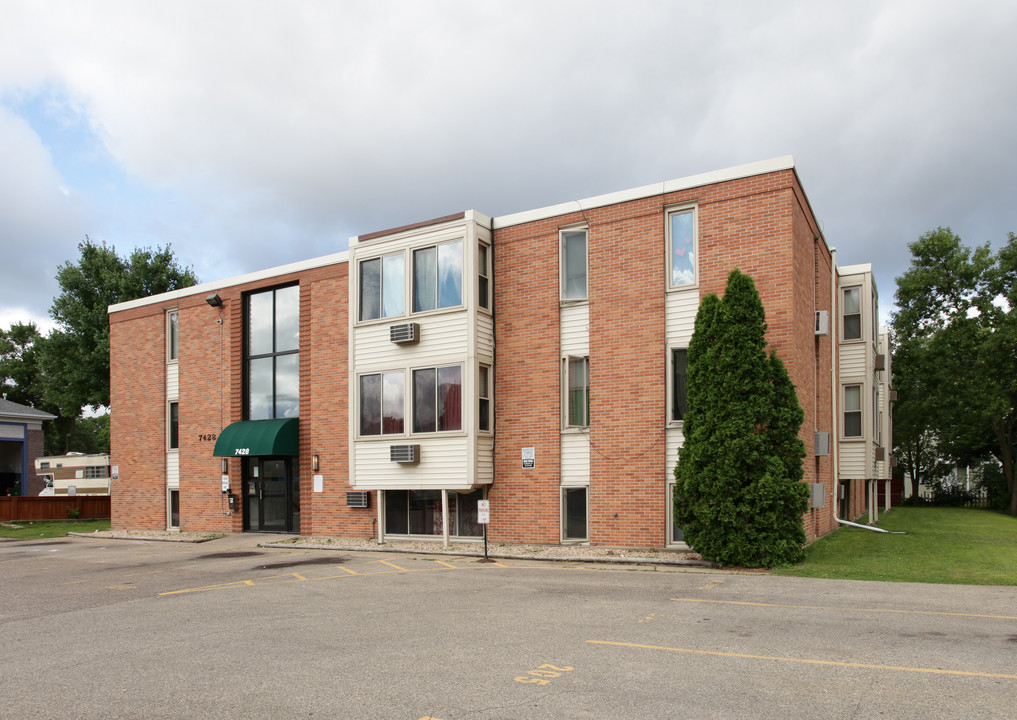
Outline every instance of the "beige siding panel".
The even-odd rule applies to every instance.
[[[857,443],[841,441],[839,448],[839,475],[841,479],[867,479],[869,466],[865,456],[866,443],[862,442]]]
[[[864,378],[866,374],[866,349],[867,345],[864,343],[854,343],[852,344],[841,344],[839,353],[840,359],[840,376],[843,383],[849,378]]]
[[[563,356],[571,355],[582,356],[589,356],[589,304],[562,305],[560,315],[560,334],[561,352]]]
[[[584,432],[571,432],[561,434],[561,486],[584,486],[589,484],[590,476],[590,444],[588,435]],[[541,460],[537,458],[538,465]]]
[[[699,306],[699,292],[686,292],[667,292],[665,299],[665,329],[668,347],[686,347],[692,336],[696,314]]]
[[[665,466],[664,470],[666,478],[670,480],[674,478],[673,472],[678,460],[680,449],[683,445],[684,439],[682,428],[678,427],[674,427],[666,429],[666,447]]]
[[[167,364],[167,379],[166,391],[168,400],[176,400],[179,396],[179,364],[175,362]]]
[[[484,359],[493,360],[495,349],[493,317],[484,312],[477,312],[477,325],[476,348],[477,356]]]
[[[166,466],[167,488],[171,490],[179,490],[179,451],[168,451],[166,455]]]
[[[494,437],[481,436],[477,439],[476,464],[477,462],[476,477],[477,484],[483,484],[488,485],[493,482],[494,472]]]
[[[469,460],[468,439],[465,435],[448,438],[424,438],[418,439],[394,438],[390,441],[374,442],[358,442],[354,444],[355,462],[355,473],[354,488],[360,490],[387,489],[468,489],[474,486]],[[415,464],[394,463],[389,460],[389,445],[406,443],[420,444],[420,462]]]
[[[430,316],[416,316],[410,320],[401,318],[396,321],[360,327],[355,329],[355,364],[357,373],[368,370],[404,367],[424,367],[448,361],[462,362],[467,357],[469,337],[467,330],[468,313],[461,311]],[[420,341],[412,344],[396,344],[389,340],[389,325],[411,321],[420,323]]]

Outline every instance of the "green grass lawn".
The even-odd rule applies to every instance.
[[[880,533],[844,526],[807,547],[805,561],[796,567],[774,570],[773,574],[790,576],[908,582],[990,585],[1017,585],[1017,518],[984,509],[917,507],[901,507],[881,515],[877,527],[892,531],[904,531],[904,535]]]
[[[96,530],[110,530],[110,520],[57,520],[55,521],[9,521],[0,526],[0,538],[8,538],[31,539],[63,537],[69,532],[92,532]],[[20,526],[20,529],[13,528],[12,525]]]

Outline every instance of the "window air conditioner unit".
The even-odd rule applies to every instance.
[[[815,456],[819,457],[828,456],[830,455],[830,433],[826,432],[815,432]]]
[[[390,461],[398,463],[418,463],[420,458],[420,448],[419,444],[405,445],[390,445]]]
[[[829,335],[829,311],[815,311],[815,336],[825,336]]]
[[[885,354],[878,354],[874,356],[874,370],[879,371],[885,370]]]
[[[811,483],[811,508],[816,509],[825,507],[825,484],[821,483]]]
[[[898,465],[898,460],[896,456],[892,455],[891,455],[889,459],[889,464],[891,468],[896,468]]]
[[[352,508],[368,508],[370,493],[366,491],[348,491],[346,494],[346,506]]]
[[[889,393],[889,401],[892,402],[896,402],[898,398],[898,394],[896,390],[890,390]]]
[[[420,328],[419,323],[411,322],[410,323],[396,324],[390,326],[390,341],[399,344],[419,342],[420,336]]]
[[[881,446],[877,446],[875,449],[875,461],[881,461],[885,460],[886,453],[885,448]]]

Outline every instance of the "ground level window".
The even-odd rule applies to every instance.
[[[387,490],[385,494],[385,533],[392,535],[444,535],[441,490]],[[448,500],[449,518],[449,534],[458,537],[480,537],[483,533],[482,526],[478,523],[477,502],[483,498],[483,489],[467,493],[449,492]]]
[[[674,517],[675,489],[675,482],[668,483],[667,501],[668,503],[667,509],[668,525],[668,545],[684,543],[684,534],[682,528],[675,522]]]
[[[562,488],[562,525],[563,529],[562,536],[563,541],[588,541],[588,488],[582,487],[578,488]]]
[[[178,528],[180,523],[179,520],[179,490],[169,490],[169,526],[172,528]]]

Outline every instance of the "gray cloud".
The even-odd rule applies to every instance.
[[[150,207],[122,214],[113,200],[87,208],[59,209],[59,179],[25,128],[0,136],[37,154],[24,162],[42,172],[33,197],[52,203],[37,221],[0,219],[0,231],[34,232],[38,247],[72,247],[87,232],[123,243],[173,244],[179,258],[208,280],[343,249],[348,236],[467,209],[503,214],[792,153],[811,201],[842,263],[873,262],[884,305],[892,298],[893,278],[907,267],[906,243],[936,225],[950,225],[970,242],[999,241],[1017,225],[1014,206],[1015,88],[1017,9],[1007,2],[862,2],[846,3],[496,2],[344,3],[25,4],[0,33],[0,88],[29,92],[43,83],[59,88],[89,122],[125,175],[151,190]],[[51,254],[26,251],[19,275],[54,272]]]

